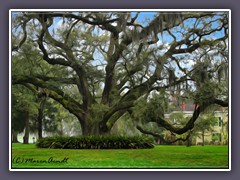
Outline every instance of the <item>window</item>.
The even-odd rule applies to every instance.
[[[216,117],[216,125],[215,126],[221,127],[222,125],[222,117]]]
[[[212,141],[215,142],[217,141],[220,142],[222,141],[222,137],[221,133],[213,133],[212,136]]]

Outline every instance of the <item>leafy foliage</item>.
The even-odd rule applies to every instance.
[[[66,149],[137,149],[152,148],[154,147],[150,139],[145,137],[137,136],[130,136],[132,137],[126,136],[91,136],[69,137],[62,137],[57,136],[53,137],[49,137],[43,138],[38,140],[36,145],[40,148],[45,148]]]
[[[213,131],[213,127],[216,123],[217,122],[216,117],[215,117],[212,115],[202,115],[204,116],[200,116],[196,122],[195,125],[194,130],[195,132],[199,132],[199,131],[203,133],[208,131],[209,132]]]
[[[152,122],[156,121],[157,118],[163,118],[164,116],[165,110],[167,109],[168,105],[167,98],[162,94],[158,95],[160,94],[153,93],[149,98],[140,98],[137,102],[136,100],[135,106],[131,109],[133,109],[133,119],[138,121],[142,123]]]

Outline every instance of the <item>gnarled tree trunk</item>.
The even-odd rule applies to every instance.
[[[110,131],[110,130],[107,126],[105,122],[99,121],[101,120],[99,117],[100,120],[95,120],[97,119],[94,120],[90,118],[85,118],[83,123],[79,122],[81,123],[82,130],[82,134],[85,135],[104,135],[109,133]]]

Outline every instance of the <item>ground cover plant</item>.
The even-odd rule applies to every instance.
[[[48,137],[39,139],[36,145],[41,148],[45,148],[66,149],[138,149],[149,148],[153,148],[153,141],[151,141],[151,139],[145,137],[137,136],[129,137],[131,136],[89,136],[69,137],[65,137],[58,136],[54,137]]]

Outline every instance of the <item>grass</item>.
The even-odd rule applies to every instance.
[[[36,169],[45,168],[79,168],[119,168],[157,168],[166,169],[185,168],[189,169],[192,168],[196,169],[199,168],[210,169],[219,168],[228,169],[228,146],[194,146],[190,147],[180,146],[157,146],[152,149],[140,149],[118,150],[85,150],[63,149],[46,149],[36,148],[34,144],[30,144],[12,143],[12,168],[38,168]]]

